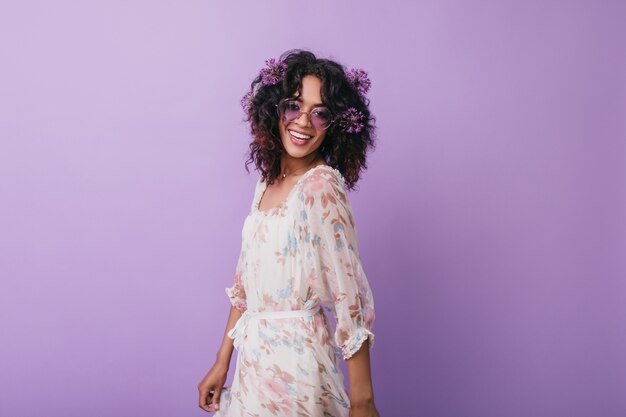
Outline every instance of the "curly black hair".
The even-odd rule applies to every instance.
[[[248,165],[253,162],[265,181],[271,184],[280,176],[280,160],[284,150],[278,130],[279,119],[275,105],[282,99],[301,93],[303,77],[313,75],[320,79],[322,84],[321,91],[322,101],[334,115],[338,115],[352,107],[364,115],[363,128],[357,133],[346,133],[336,122],[330,125],[322,144],[318,150],[327,164],[336,169],[343,175],[348,189],[354,189],[362,170],[367,169],[366,158],[367,152],[375,147],[375,119],[369,111],[369,101],[354,86],[349,83],[343,66],[333,60],[317,58],[311,51],[293,49],[282,54],[279,61],[286,65],[285,75],[281,81],[275,84],[263,84],[261,73],[254,79],[246,96],[250,98],[249,105],[245,105],[246,115],[244,120],[250,123],[253,140],[249,146],[249,157],[245,164],[246,170],[249,174]]]

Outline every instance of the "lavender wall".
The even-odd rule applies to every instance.
[[[352,193],[362,256],[377,301],[376,342],[372,355],[376,399],[382,416],[465,417],[605,417],[626,415],[626,34],[626,3],[619,1],[444,1],[391,3],[356,1],[287,2],[127,1],[4,2],[0,7],[0,339],[0,416],[198,416],[196,385],[209,367],[222,335],[229,305],[223,290],[232,281],[243,220],[249,207],[256,175],[242,170],[248,138],[238,101],[265,59],[297,46],[369,71],[373,84],[370,96],[379,127],[379,143],[358,192]]]

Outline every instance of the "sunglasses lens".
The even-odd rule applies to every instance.
[[[285,121],[289,122],[297,118],[300,114],[300,107],[297,101],[285,101],[280,104],[279,109]]]
[[[329,110],[324,108],[318,108],[311,113],[311,123],[315,126],[316,130],[325,130],[329,126],[331,119],[331,115]]]

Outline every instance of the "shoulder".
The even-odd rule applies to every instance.
[[[355,233],[355,222],[351,205],[347,193],[346,182],[339,170],[326,165],[313,168],[303,180],[299,192],[299,207],[300,219],[312,225],[314,229],[321,227],[333,234],[341,233],[350,234]]]
[[[344,178],[340,171],[328,165],[319,165],[310,170],[303,179],[300,192],[305,197],[303,199],[327,196],[334,196],[344,201],[347,199],[346,194],[346,183]]]
[[[342,212],[351,211],[350,203],[347,194],[346,182],[340,171],[327,165],[321,165],[311,169],[303,180],[299,192],[299,200],[305,210],[310,210],[326,212],[330,210]]]
[[[346,192],[346,181],[339,170],[328,165],[318,165],[305,174],[305,176],[302,180],[302,192],[310,194],[324,190],[328,191],[333,190],[344,193]]]

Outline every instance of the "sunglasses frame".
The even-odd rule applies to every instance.
[[[318,107],[316,107],[307,112],[301,110],[298,116],[294,117],[291,121],[298,119],[303,113],[307,115],[312,126],[318,131],[325,131],[337,120],[336,116],[332,117],[328,124],[325,128],[320,130],[316,128],[311,119],[311,113]],[[279,106],[286,102],[291,101],[299,101],[293,98],[286,98],[281,100],[278,104],[275,105],[278,114],[285,122],[285,116],[280,114]],[[331,114],[334,114],[326,107]]]

